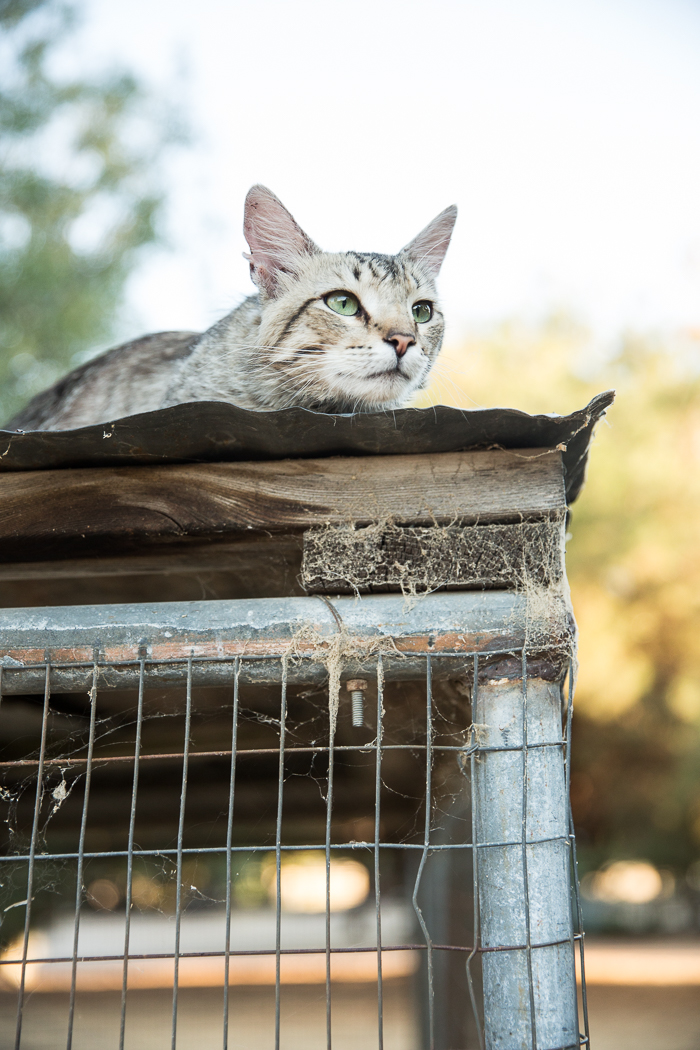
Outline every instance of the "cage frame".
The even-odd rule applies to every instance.
[[[0,579],[22,608],[0,610],[0,698],[28,690],[43,694],[41,758],[18,759],[13,766],[37,770],[30,850],[34,867],[53,855],[38,853],[35,829],[43,777],[53,766],[43,744],[52,692],[89,690],[92,769],[104,760],[92,753],[98,694],[119,686],[137,687],[137,730],[127,850],[104,854],[125,857],[130,874],[139,855],[134,830],[139,772],[151,758],[182,762],[177,842],[171,851],[178,874],[177,916],[182,908],[181,868],[188,854],[183,825],[190,773],[201,753],[190,750],[186,731],[182,751],[146,756],[139,751],[145,688],[184,683],[187,726],[191,722],[193,689],[228,681],[234,668],[231,749],[206,753],[230,759],[226,833],[225,1002],[231,961],[231,876],[236,775],[242,753],[237,740],[238,688],[246,680],[279,684],[283,709],[287,688],[304,680],[327,686],[329,719],[337,704],[340,681],[381,673],[385,682],[426,680],[425,816],[418,878],[412,897],[418,927],[429,934],[430,919],[421,921],[420,888],[437,844],[431,840],[431,763],[440,749],[430,747],[431,684],[443,676],[470,675],[472,710],[488,693],[501,698],[520,681],[521,743],[485,745],[472,724],[469,745],[454,745],[470,774],[470,804],[492,761],[520,755],[521,832],[518,839],[480,840],[478,805],[471,804],[474,934],[466,963],[527,953],[529,1034],[515,1038],[501,1008],[498,1032],[482,1031],[476,1041],[486,1050],[561,1050],[538,1034],[531,952],[554,945],[533,944],[530,913],[523,944],[481,945],[483,851],[519,848],[523,879],[528,880],[527,823],[538,753],[559,755],[556,792],[562,842],[567,848],[571,928],[564,941],[570,954],[567,1001],[575,997],[574,947],[580,959],[583,1030],[568,1046],[589,1045],[575,833],[568,804],[575,635],[565,576],[564,539],[569,502],[580,492],[593,428],[614,399],[608,391],[568,417],[536,416],[505,409],[468,413],[442,407],[377,416],[329,417],[299,410],[272,414],[261,430],[258,415],[225,405],[186,405],[67,434],[0,434],[7,447],[0,457]],[[329,897],[331,859],[337,849],[372,849],[379,945],[378,962],[378,1017],[381,1009],[381,927],[381,890],[379,804],[374,805],[374,841],[336,843],[331,819],[336,759],[343,750],[329,721],[328,782],[323,853]],[[214,570],[229,572],[239,598],[222,600],[174,602],[164,582]],[[73,1024],[80,956],[79,918],[83,864],[102,855],[84,848],[90,782],[88,757],[77,853],[55,855],[77,863],[69,1016]],[[280,971],[286,951],[280,940],[280,870],[287,848],[280,837],[286,747],[282,741],[277,753],[275,997],[277,1047],[280,1040]],[[567,686],[558,703],[560,730],[545,750],[528,740],[529,690],[534,681],[548,697]],[[327,1046],[331,1037],[331,963],[336,954],[327,899],[325,959]],[[382,743],[381,692],[378,688],[374,799],[380,801],[382,756],[394,745]],[[134,578],[149,579],[166,602],[150,603],[132,597]],[[351,572],[359,538],[376,568],[359,581]],[[177,917],[171,1047],[176,1044],[180,929]],[[439,566],[437,574],[422,576],[413,550],[417,542]],[[94,605],[65,605],[66,587],[85,585]],[[21,981],[26,977],[32,893],[27,893]],[[430,1032],[434,986],[426,1000],[428,1021],[423,1046],[442,1050]],[[402,551],[408,567],[395,574],[386,551]],[[443,842],[438,856],[454,857],[469,844]],[[128,991],[128,949],[123,954],[122,999]],[[68,770],[84,761],[74,756],[55,760]],[[322,542],[330,529],[335,545],[331,556]],[[421,951],[434,962],[429,935]],[[125,1041],[125,1013],[121,1010],[120,1047]],[[455,556],[442,558],[454,537]],[[469,980],[470,1003],[480,994]],[[126,943],[132,902],[129,888]]]
[[[432,970],[433,952],[458,947],[433,945],[418,902],[418,895],[425,865],[428,855],[453,849],[471,849],[476,862],[474,866],[475,876],[474,911],[475,931],[479,931],[484,903],[479,900],[479,850],[519,845],[522,850],[535,843],[527,839],[527,820],[523,821],[522,839],[505,842],[479,842],[475,829],[478,816],[477,807],[472,804],[472,843],[434,845],[431,841],[431,804],[425,804],[424,842],[400,845],[381,842],[379,830],[381,807],[381,757],[386,749],[421,749],[421,744],[385,745],[382,741],[382,700],[384,675],[405,679],[406,674],[415,677],[417,661],[425,667],[426,697],[425,791],[427,800],[431,799],[431,770],[435,752],[451,752],[469,764],[471,778],[470,791],[473,804],[478,762],[487,753],[520,753],[523,757],[523,806],[526,806],[528,745],[526,736],[521,744],[486,746],[478,744],[475,725],[469,726],[470,742],[460,745],[431,745],[431,703],[433,670],[452,676],[459,667],[463,673],[471,666],[472,712],[477,701],[481,671],[500,667],[503,658],[517,659],[520,665],[524,726],[527,720],[528,646],[523,621],[520,645],[513,645],[513,636],[503,645],[495,631],[484,647],[484,606],[494,605],[497,611],[496,619],[501,619],[504,599],[517,608],[521,596],[495,592],[475,600],[475,595],[453,593],[431,595],[407,612],[405,600],[398,596],[378,596],[357,600],[347,598],[321,602],[316,599],[288,599],[273,603],[278,613],[269,617],[268,633],[277,635],[270,639],[266,652],[229,652],[216,657],[209,653],[197,656],[193,646],[188,656],[183,651],[165,661],[154,643],[162,628],[182,616],[177,607],[159,606],[160,624],[154,627],[154,609],[137,608],[141,619],[151,621],[151,638],[142,635],[130,657],[119,660],[102,655],[114,640],[114,625],[96,631],[92,610],[68,609],[41,610],[44,624],[40,634],[51,637],[51,623],[64,627],[66,619],[74,623],[83,616],[83,638],[77,637],[78,647],[92,634],[92,658],[87,658],[87,646],[83,644],[82,660],[62,661],[59,654],[34,648],[35,661],[29,660],[28,633],[26,624],[17,623],[14,655],[0,662],[0,713],[2,696],[11,695],[27,688],[23,682],[36,680],[37,673],[42,674],[44,682],[41,749],[37,759],[0,764],[4,768],[30,763],[37,768],[37,786],[30,852],[26,857],[28,867],[27,901],[31,901],[33,873],[36,863],[42,861],[76,861],[76,900],[73,951],[70,958],[60,960],[71,964],[71,977],[67,1050],[71,1050],[78,964],[105,961],[105,957],[78,955],[80,910],[85,891],[81,883],[83,864],[86,859],[126,856],[127,865],[127,885],[124,963],[122,982],[122,1005],[119,1047],[123,1050],[125,1035],[128,962],[132,959],[145,959],[145,955],[130,955],[128,949],[134,857],[170,854],[175,859],[177,874],[176,937],[173,955],[152,955],[151,958],[172,958],[174,966],[172,1030],[171,1046],[176,1046],[178,998],[178,965],[182,956],[179,946],[179,925],[182,912],[181,879],[183,859],[187,854],[224,853],[226,858],[227,886],[225,921],[225,946],[222,952],[225,975],[223,998],[224,1003],[223,1044],[224,1050],[228,1047],[228,977],[230,956],[238,953],[230,948],[231,914],[231,874],[232,855],[241,852],[269,851],[269,846],[232,846],[236,770],[241,754],[236,745],[238,720],[238,691],[241,680],[260,682],[262,667],[265,681],[275,681],[280,686],[280,742],[278,750],[278,803],[275,846],[275,859],[277,883],[276,896],[275,997],[275,1047],[280,1046],[280,972],[282,956],[289,954],[312,953],[310,949],[284,949],[281,945],[281,914],[280,873],[282,856],[289,852],[323,848],[325,854],[328,895],[330,884],[330,861],[334,850],[372,850],[374,861],[375,906],[379,952],[375,947],[378,963],[377,983],[378,993],[378,1046],[382,1048],[382,985],[381,952],[396,950],[425,950],[428,963],[428,1046],[434,1046],[434,987]],[[285,748],[284,734],[287,688],[290,678],[307,682],[311,676],[302,669],[314,662],[324,675],[323,652],[328,640],[322,641],[320,649],[296,654],[290,651],[289,640],[294,635],[299,619],[297,612],[300,604],[318,606],[321,620],[325,620],[329,631],[338,629],[330,612],[323,608],[329,603],[343,622],[354,612],[353,626],[355,630],[364,622],[367,635],[378,623],[387,624],[386,608],[394,608],[394,621],[404,621],[403,634],[392,637],[392,645],[411,651],[409,656],[387,658],[386,650],[364,660],[360,665],[364,674],[370,673],[373,662],[377,679],[377,735],[373,744],[335,745],[335,731],[329,708],[329,738],[327,744],[316,745],[313,750],[329,755],[329,775],[326,808],[326,842],[286,846],[281,839],[281,829],[285,757],[298,748]],[[84,846],[89,797],[89,775],[92,771],[95,717],[98,691],[114,685],[119,678],[110,679],[103,674],[109,670],[137,670],[138,704],[128,847],[126,851],[85,851]],[[220,683],[223,669],[233,693],[233,719],[230,751],[216,752],[219,757],[230,757],[231,765],[225,846],[188,849],[182,845],[189,765],[201,756],[189,751],[189,729],[194,681]],[[168,849],[139,850],[134,848],[134,825],[140,764],[150,758],[182,760],[182,774],[177,845]],[[376,755],[375,787],[374,842],[331,842],[331,819],[333,800],[333,762],[336,752],[349,751],[374,751]],[[86,779],[78,852],[36,855],[39,810],[41,802],[41,779],[48,764],[59,764],[63,767],[84,765]],[[379,863],[381,849],[414,849],[421,857],[412,896],[412,904],[425,939],[425,945],[385,945],[381,943],[381,899]],[[141,755],[140,746],[144,690],[149,683],[162,681],[162,675],[149,673],[164,671],[172,683],[172,672],[176,670],[179,686],[184,685],[186,693],[186,711],[185,734],[182,751],[174,754]],[[72,691],[84,688],[86,676],[90,679],[90,733],[85,758],[69,758],[47,759],[45,752],[47,719],[52,688],[65,690],[67,683]],[[471,948],[463,949],[467,956],[465,963],[469,998],[478,1024],[479,1011],[470,969],[475,957],[489,951],[526,951],[529,964],[531,1046],[539,1050],[543,1045],[537,1038],[534,994],[532,982],[532,951],[551,944],[532,944],[529,934],[526,945],[507,944],[492,948],[481,946],[478,933]],[[481,617],[473,620],[472,632],[462,631],[462,647],[457,649],[436,644],[436,637],[424,634],[425,622],[444,622],[446,610],[452,608],[451,619],[465,624],[465,606],[481,610]],[[573,698],[573,678],[569,668],[564,669],[569,688],[564,706],[565,716],[561,738],[546,746],[560,751],[568,783],[570,756],[570,735]],[[332,993],[331,957],[336,953],[350,950],[332,948],[330,930],[330,899],[327,895],[326,920],[326,944],[314,951],[325,951],[326,969],[327,1047],[332,1045],[331,1015]],[[26,967],[40,962],[27,957],[32,905],[27,905],[18,1004],[16,1047],[21,1048],[22,1010]],[[573,876],[572,885],[578,928],[571,927],[571,934],[567,941],[572,950],[578,945],[580,972],[584,973],[582,931],[580,927],[580,904],[577,880]],[[554,1047],[547,1044],[546,1050],[566,1050],[570,1047],[589,1044],[587,1013],[584,990],[583,1011],[584,1030],[578,1041]],[[575,865],[575,837],[568,809],[566,841]],[[21,619],[21,612],[0,614],[5,638],[14,637],[8,621],[12,618]],[[291,611],[281,641],[279,606]],[[129,610],[114,608],[109,618],[118,623],[127,619]],[[215,674],[195,676],[196,667],[217,669]],[[219,626],[212,630],[214,645],[222,647]],[[201,603],[200,613],[204,618],[211,610],[211,603]],[[479,1031],[479,1046],[499,1046],[499,1042],[485,1042]],[[198,645],[200,650],[208,648],[200,634]],[[399,665],[406,660],[412,665],[408,672]],[[15,862],[20,858],[16,855],[3,858]],[[244,640],[244,649],[251,644],[249,638]],[[289,675],[290,665],[294,665],[295,674]],[[509,620],[511,632],[516,619]],[[130,756],[122,756],[121,761],[128,761]],[[518,679],[505,679],[509,684]],[[21,661],[16,658],[20,654],[25,658]],[[343,671],[343,679],[350,673]],[[536,655],[541,658],[541,648]],[[242,675],[244,668],[250,672]]]

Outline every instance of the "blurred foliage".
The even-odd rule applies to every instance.
[[[595,435],[586,487],[573,509],[567,555],[573,602],[580,631],[580,670],[575,704],[572,797],[585,866],[597,866],[608,858],[644,858],[682,870],[700,854],[700,332],[665,341],[626,336],[614,352],[604,353],[592,343],[587,332],[567,318],[556,317],[537,329],[511,324],[444,353],[436,378],[420,403],[450,403],[467,408],[500,403],[533,412],[567,412],[583,406],[594,393],[613,387],[618,398]]]
[[[53,0],[0,0],[0,285],[0,420],[5,420],[27,400],[85,357],[85,352],[109,340],[126,280],[142,248],[157,239],[156,220],[161,198],[153,183],[154,162],[165,141],[172,141],[179,134],[168,114],[152,112],[152,105],[132,76],[118,73],[91,80],[75,80],[60,76],[62,45],[75,26],[71,12]]]

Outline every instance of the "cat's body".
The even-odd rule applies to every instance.
[[[437,304],[435,279],[448,245],[457,209],[447,209],[396,256],[356,253],[321,253],[272,193],[263,187],[254,187],[247,196],[244,229],[250,248],[251,275],[260,290],[205,333],[163,332],[122,345],[85,364],[36,397],[6,425],[11,429],[38,430],[75,428],[190,401],[225,401],[250,410],[266,411],[295,406],[326,412],[346,412],[399,407],[424,385],[441,347],[445,323]]]

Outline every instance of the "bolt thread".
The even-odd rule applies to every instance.
[[[360,690],[353,690],[351,693],[352,709],[352,725],[355,727],[362,727],[364,724],[364,691]]]

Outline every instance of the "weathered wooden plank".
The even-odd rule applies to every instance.
[[[269,572],[272,566],[279,569],[287,567],[295,573],[300,572],[303,542],[303,530],[293,530],[280,534],[246,532],[232,537],[185,537],[166,543],[149,544],[135,550],[132,546],[111,554],[106,551],[102,554],[22,561],[0,561],[0,582],[18,581],[73,580],[84,578],[210,573]]]
[[[432,455],[326,459],[40,471],[6,474],[0,478],[0,561],[22,560],[26,548],[45,543],[48,558],[57,541],[71,539],[87,553],[96,553],[102,545],[97,540],[141,542],[154,538],[230,534],[248,530],[282,531],[327,524],[353,523],[364,524],[389,519],[408,525],[429,525],[435,522],[493,522],[548,517],[564,509],[565,501],[561,452],[549,450],[492,450]]]
[[[327,594],[374,593],[390,590],[421,593],[443,588],[474,589],[556,585],[563,577],[563,520],[512,524],[430,527],[373,526],[357,529],[347,526],[308,530],[304,533],[304,553],[302,567],[302,583],[306,592]]]

